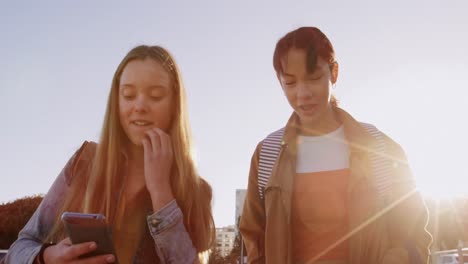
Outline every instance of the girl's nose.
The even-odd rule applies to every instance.
[[[302,83],[298,85],[297,92],[297,98],[300,99],[306,99],[312,97],[313,93],[313,91],[312,87],[311,87],[305,83]]]
[[[144,112],[148,111],[148,103],[146,98],[143,97],[145,96],[138,96],[136,100],[135,101],[135,111],[140,112]]]

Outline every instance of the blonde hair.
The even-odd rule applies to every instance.
[[[180,72],[171,54],[165,49],[159,46],[150,46],[142,45],[134,48],[125,56],[115,71],[109,96],[100,139],[94,158],[87,177],[80,177],[71,185],[63,206],[58,212],[57,219],[64,210],[74,210],[93,213],[104,213],[108,219],[113,219],[115,206],[112,198],[122,181],[122,175],[118,173],[122,166],[122,154],[128,139],[120,123],[119,115],[118,92],[121,74],[128,63],[134,60],[152,59],[158,61],[168,72],[173,80],[175,104],[174,114],[171,121],[171,126],[168,132],[171,138],[174,155],[174,162],[171,179],[172,190],[176,200],[183,213],[183,218],[185,226],[197,251],[201,252],[210,249],[214,241],[215,229],[211,211],[211,204],[212,192],[211,188],[197,173],[192,155],[191,142],[185,92]],[[48,238],[63,237],[63,228],[58,220]],[[79,203],[76,198],[83,186],[86,186],[83,203]]]

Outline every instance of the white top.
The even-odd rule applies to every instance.
[[[327,134],[319,136],[298,136],[296,170],[297,173],[308,173],[326,171],[331,171],[345,169],[349,168],[349,148],[345,137],[343,124],[338,129]]]

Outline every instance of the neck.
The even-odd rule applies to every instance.
[[[320,119],[313,123],[308,123],[310,124],[300,122],[299,129],[299,134],[306,136],[319,136],[324,135],[336,130],[340,127],[341,123],[336,117],[334,111],[330,108]]]
[[[145,186],[144,169],[144,151],[142,146],[137,146],[132,144],[132,145],[128,147],[128,175],[126,184],[128,189],[135,191],[139,191],[136,189],[140,189]]]
[[[141,166],[143,169],[144,159],[144,151],[143,146],[137,146],[131,143],[130,143],[128,147],[127,148],[128,160],[135,164],[139,165],[143,165]]]

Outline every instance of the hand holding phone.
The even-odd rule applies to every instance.
[[[83,259],[80,260],[80,256],[95,250],[97,246],[94,242],[89,242],[78,244],[72,245],[71,241],[69,237],[67,237],[55,245],[47,247],[43,252],[41,256],[36,256],[36,262],[40,262],[42,259],[42,263],[78,263],[77,259],[81,261],[79,263],[115,263],[116,258],[113,254],[101,255],[97,256]]]
[[[64,212],[61,217],[65,227],[65,229],[70,238],[72,244],[77,244],[94,241],[97,246],[96,250],[79,257],[84,258],[101,255],[112,254],[116,257],[114,263],[118,263],[113,244],[111,235],[111,231],[104,216],[100,214],[91,214],[71,212]]]

